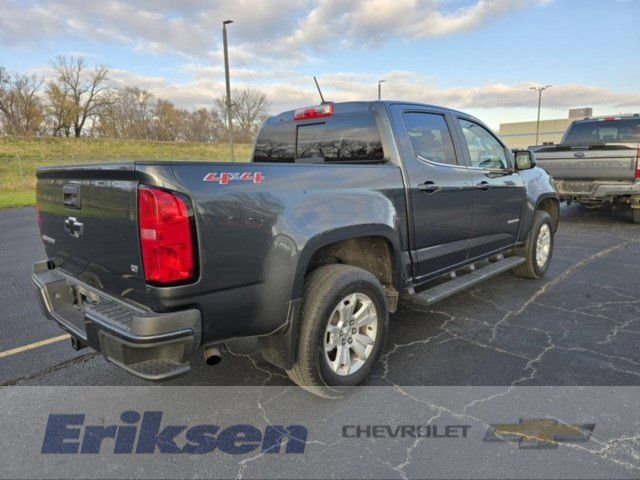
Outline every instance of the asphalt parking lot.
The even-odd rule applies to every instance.
[[[640,275],[640,227],[629,222],[630,213],[626,209],[588,211],[577,205],[563,208],[552,265],[545,278],[538,280],[519,279],[508,272],[469,291],[451,297],[432,308],[405,303],[393,317],[386,350],[370,381],[373,385],[640,385],[640,299],[637,292]],[[50,341],[63,333],[40,313],[30,281],[30,264],[45,257],[38,235],[34,208],[0,210],[0,263],[2,270],[0,289],[0,352],[15,351],[9,355],[0,353],[0,385],[145,385],[142,381],[131,376],[87,350],[73,352],[68,341]],[[194,358],[192,373],[172,381],[171,385],[291,385],[286,375],[262,360],[254,342],[249,340],[230,343],[221,363],[214,367],[206,366],[200,355]]]
[[[184,478],[185,472],[201,478],[240,478],[514,478],[526,473],[537,478],[637,478],[640,467],[639,421],[637,414],[640,379],[640,301],[637,292],[640,269],[640,228],[630,223],[628,210],[587,211],[579,206],[563,207],[553,263],[545,278],[533,281],[505,274],[429,308],[406,302],[392,318],[387,348],[366,387],[337,405],[294,388],[285,374],[262,360],[253,340],[231,342],[219,366],[206,366],[201,356],[195,356],[191,373],[154,389],[88,350],[74,351],[59,329],[41,315],[30,281],[30,265],[44,256],[33,208],[0,211],[0,264],[4,273],[0,285],[0,388],[0,406],[5,415],[0,440],[2,477],[109,478],[125,477]],[[47,416],[52,412],[84,413],[99,426],[117,421],[122,411],[129,410],[164,412],[166,422],[248,424],[257,426],[303,424],[310,434],[304,455],[146,455],[110,455],[108,440],[98,456],[40,455]],[[596,432],[588,442],[531,452],[513,443],[501,446],[482,440],[494,422],[522,422],[524,418],[596,424]],[[344,425],[380,425],[391,428],[416,422],[445,429],[447,425],[468,425],[469,439],[346,439]]]

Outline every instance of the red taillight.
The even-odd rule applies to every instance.
[[[327,103],[318,106],[310,107],[296,110],[294,116],[294,121],[313,119],[331,116],[334,114],[334,103]]]
[[[163,286],[189,282],[195,278],[196,270],[193,217],[188,199],[180,194],[142,185],[139,189],[139,220],[141,248],[146,282]]]
[[[635,177],[636,179],[640,179],[640,149],[638,149],[637,153],[636,168],[636,172]]]

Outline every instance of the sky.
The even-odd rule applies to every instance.
[[[42,0],[0,0],[0,65],[12,71],[30,72],[47,77],[55,55],[83,56],[88,63],[109,65],[114,85],[136,85],[186,108],[209,107],[224,91],[221,21],[233,19],[228,31],[232,88],[254,88],[266,92],[272,113],[319,103],[312,76],[317,76],[327,101],[368,100],[376,98],[378,80],[384,79],[383,98],[437,104],[470,112],[496,128],[503,122],[536,120],[537,95],[528,88],[533,85],[553,85],[543,95],[542,118],[566,118],[568,108],[592,107],[597,115],[640,112],[640,63],[637,56],[640,43],[640,0],[131,0]]]

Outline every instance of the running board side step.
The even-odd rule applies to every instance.
[[[409,297],[412,301],[423,304],[430,305],[435,303],[495,276],[510,270],[526,262],[526,259],[522,257],[507,257],[491,263],[485,266],[470,269],[470,272],[459,276],[451,275],[452,279],[445,282],[412,295]]]

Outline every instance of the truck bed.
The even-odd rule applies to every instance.
[[[404,186],[399,168],[392,165],[325,165],[303,164],[168,162],[144,161],[127,163],[39,169],[37,198],[41,232],[47,255],[61,271],[88,285],[139,308],[162,313],[193,306],[213,320],[204,325],[203,341],[270,333],[287,319],[286,304],[296,294],[292,292],[296,272],[292,270],[306,242],[316,234],[362,223],[377,223],[406,232],[405,218],[396,212],[404,212]],[[143,184],[186,194],[193,210],[196,230],[198,275],[194,282],[169,288],[147,284],[143,271],[138,220],[138,190]]]

